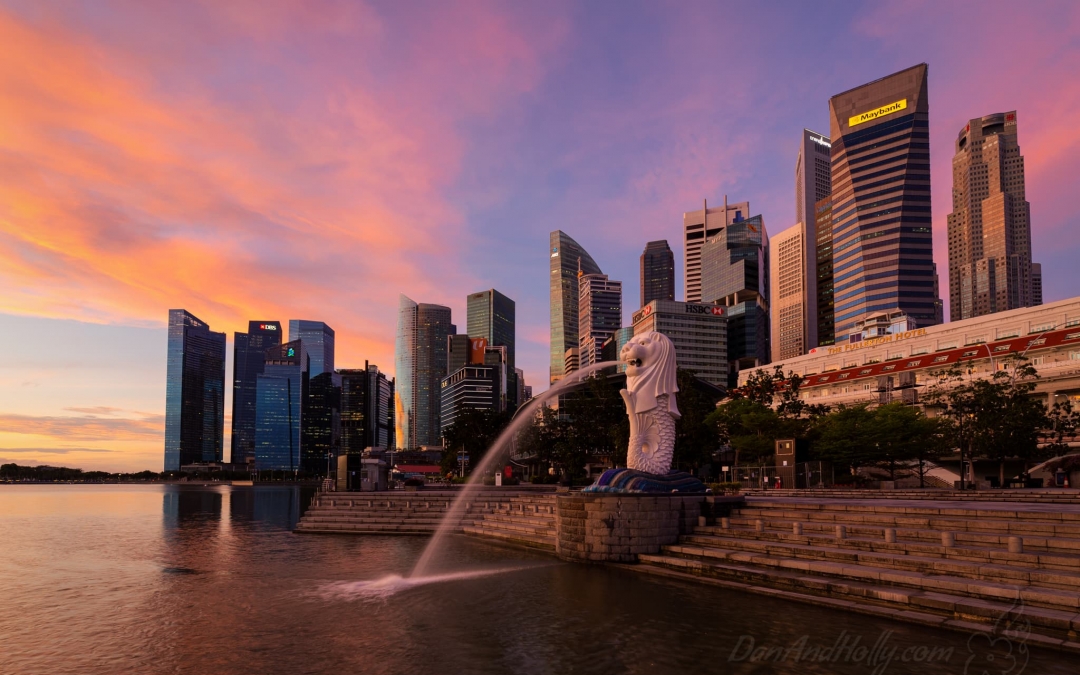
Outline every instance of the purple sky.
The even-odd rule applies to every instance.
[[[682,288],[681,213],[709,202],[748,200],[772,234],[794,224],[794,165],[802,127],[826,132],[829,96],[920,62],[929,63],[935,253],[947,297],[945,223],[950,204],[952,140],[969,118],[1016,108],[1032,215],[1034,260],[1043,263],[1046,301],[1074,296],[1079,241],[1073,196],[1080,167],[1080,7],[1075,3],[876,2],[870,3],[310,3],[0,2],[0,328],[19,356],[0,366],[0,460],[121,469],[161,467],[166,312],[181,306],[230,334],[251,319],[324,319],[338,331],[339,365],[353,368],[367,359],[392,372],[397,293],[450,306],[463,327],[466,294],[493,286],[518,301],[518,362],[537,391],[546,387],[548,338],[547,233],[561,228],[587,248],[606,273],[623,282],[626,319],[638,301],[638,256],[647,240],[667,238],[676,252],[678,296]]]

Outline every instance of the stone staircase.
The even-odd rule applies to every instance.
[[[1002,616],[1021,616],[1032,624],[1030,641],[1080,651],[1080,506],[1020,501],[966,504],[920,499],[880,502],[872,500],[769,497],[749,497],[745,506],[715,524],[698,527],[656,555],[639,555],[639,570],[669,576],[694,576],[716,583],[784,597],[937,626],[984,632]]]
[[[870,499],[883,500],[922,500],[960,502],[995,502],[1057,504],[1071,504],[1080,505],[1080,490],[1076,489],[1047,488],[1037,489],[1013,489],[969,490],[962,492],[951,487],[947,488],[926,487],[893,490],[828,488],[807,490],[775,489],[744,489],[741,493],[747,496],[768,498],[789,497],[803,498],[813,500],[824,498],[866,500]]]
[[[320,493],[298,523],[296,531],[304,533],[326,533],[428,535],[434,532],[446,516],[458,492],[437,491],[362,493]],[[553,551],[555,547],[555,507],[554,494],[549,492],[527,492],[502,489],[478,490],[453,524],[455,532],[525,546]]]

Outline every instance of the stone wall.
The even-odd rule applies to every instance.
[[[656,554],[661,546],[675,543],[680,534],[689,533],[697,524],[706,495],[673,495],[594,493],[575,493],[556,496],[556,552],[560,558],[570,561],[615,562],[636,562],[638,554]]]

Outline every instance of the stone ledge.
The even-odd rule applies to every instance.
[[[654,554],[659,552],[661,546],[675,543],[681,534],[689,533],[698,520],[707,495],[698,495],[619,493],[576,493],[556,496],[555,520],[556,532],[556,552],[560,558],[571,561],[636,563],[638,554]]]

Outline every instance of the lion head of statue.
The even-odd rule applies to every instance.
[[[647,412],[657,407],[657,397],[668,393],[668,412],[679,418],[674,395],[678,390],[676,374],[676,354],[674,346],[668,337],[658,332],[650,331],[635,336],[628,341],[621,350],[620,359],[626,364],[627,390],[633,394],[635,413]]]

